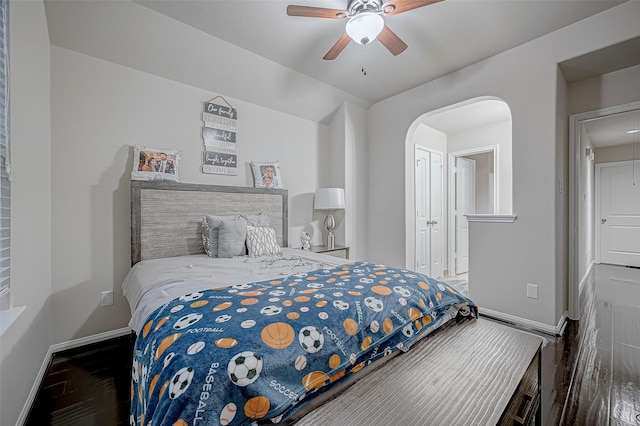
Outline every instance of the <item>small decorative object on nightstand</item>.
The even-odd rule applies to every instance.
[[[345,207],[344,189],[340,188],[320,188],[315,191],[314,209],[319,210],[330,210],[324,220],[324,225],[328,232],[326,248],[333,249],[335,246],[335,239],[332,232],[336,225],[334,217],[332,213],[333,210],[344,209]]]
[[[315,253],[321,253],[340,258],[349,259],[349,246],[342,246],[334,245],[333,249],[325,246],[312,246],[311,251]]]
[[[300,238],[301,242],[301,249],[304,250],[310,250],[311,246],[310,247],[310,242],[311,236],[309,232],[303,231],[301,234]]]

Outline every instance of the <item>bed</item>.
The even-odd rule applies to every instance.
[[[425,361],[424,351],[423,338],[432,334],[445,335],[451,328],[495,335],[495,329],[484,325],[476,330],[463,324],[478,324],[476,304],[444,283],[411,271],[357,260],[345,261],[334,257],[288,248],[287,191],[188,184],[132,181],[132,269],[122,285],[132,311],[130,326],[137,336],[133,355],[131,425],[178,425],[319,423],[318,412],[328,424],[345,423],[343,413],[329,408],[333,402],[353,398],[352,384],[363,377],[393,377],[395,372],[385,370],[393,357],[403,365]],[[269,227],[282,253],[213,259],[204,253],[202,233],[203,216],[208,214],[241,217],[260,213],[269,215]],[[506,380],[515,388],[531,359]],[[514,390],[508,389],[504,406]],[[384,419],[379,412],[375,419]]]

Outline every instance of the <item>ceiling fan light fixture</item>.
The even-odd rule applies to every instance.
[[[373,42],[383,29],[384,27],[384,21],[381,15],[371,12],[361,12],[350,19],[346,25],[346,31],[350,38],[359,44],[364,45]]]

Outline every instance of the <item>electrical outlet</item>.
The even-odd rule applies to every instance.
[[[529,298],[538,299],[538,285],[532,284],[527,284],[527,297]]]
[[[103,291],[101,294],[101,306],[103,307],[110,306],[114,304],[114,295],[112,290],[110,291]]]

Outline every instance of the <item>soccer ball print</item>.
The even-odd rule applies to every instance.
[[[313,326],[306,326],[301,329],[298,336],[300,345],[303,349],[309,353],[315,353],[322,349],[324,342],[324,336],[321,331],[317,328]]]
[[[249,351],[245,351],[236,355],[229,361],[227,369],[228,376],[234,384],[240,387],[245,387],[257,380],[263,368],[263,361],[259,354]]]
[[[173,377],[170,382],[169,387],[169,396],[171,399],[175,399],[184,393],[190,385],[194,375],[194,370],[190,367],[184,367],[177,372]]]
[[[181,330],[186,328],[194,324],[200,320],[204,315],[200,313],[191,313],[182,317],[174,324],[173,328],[177,330]]]

